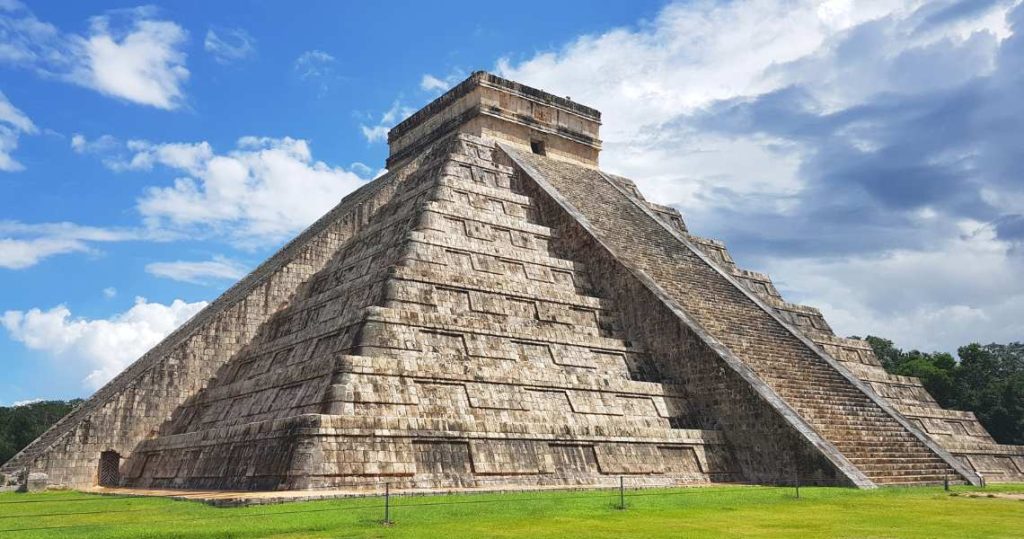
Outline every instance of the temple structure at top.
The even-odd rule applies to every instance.
[[[387,162],[388,169],[397,168],[438,140],[457,132],[511,144],[552,158],[569,160],[597,168],[601,143],[598,137],[601,115],[599,111],[560,97],[480,71],[476,73],[390,130],[388,137],[390,152]]]

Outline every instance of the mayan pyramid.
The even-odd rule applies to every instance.
[[[354,488],[384,480],[403,488],[512,487],[610,484],[625,475],[640,486],[718,482],[838,484],[862,487],[891,484],[1024,479],[1024,446],[998,446],[971,413],[941,409],[915,378],[888,375],[865,342],[835,336],[817,309],[783,301],[768,276],[736,267],[722,243],[690,234],[677,210],[647,202],[630,181],[598,169],[600,112],[565,99],[479,71],[390,131],[388,173],[359,189],[9,461],[1,470],[45,472],[52,484],[85,489],[98,484],[139,487],[264,490]]]

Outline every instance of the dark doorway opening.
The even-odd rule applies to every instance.
[[[531,149],[534,154],[542,155],[546,155],[545,150],[545,144],[543,141],[535,140],[531,140]]]
[[[99,485],[113,487],[119,486],[120,482],[120,467],[121,457],[119,453],[115,451],[105,451],[100,454],[99,471]]]

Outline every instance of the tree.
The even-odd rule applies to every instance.
[[[7,407],[0,407],[0,464],[5,463],[18,452],[81,402],[80,398],[69,401],[42,401],[19,406]]]
[[[875,354],[887,371],[894,369],[900,363],[903,354],[902,350],[896,348],[891,340],[869,335],[863,339],[871,345]]]
[[[918,377],[924,386],[942,407],[974,412],[982,424],[999,443],[1024,444],[1024,344],[1020,343],[982,345],[974,343],[958,348],[959,361],[947,352],[924,353],[916,350],[904,351],[896,347],[891,340],[868,335],[865,340],[870,344],[884,367],[889,373]]]
[[[940,405],[947,408],[957,402],[956,388],[953,378],[957,363],[953,356],[947,353],[938,352],[934,353],[924,353],[917,350],[906,352],[896,347],[891,340],[873,336],[869,336],[864,339],[869,343],[885,369],[891,373],[906,376],[911,376],[919,378],[924,386]]]

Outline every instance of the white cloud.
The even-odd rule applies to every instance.
[[[92,140],[87,139],[83,134],[76,133],[71,136],[70,145],[74,152],[80,154],[101,153],[113,150],[118,147],[119,142],[116,138],[109,135],[104,135],[96,139]]]
[[[35,398],[33,399],[29,399],[16,401],[11,404],[11,407],[15,407],[24,406],[40,402],[43,402],[44,399],[40,398]]]
[[[183,86],[189,77],[183,46],[187,38],[187,32],[174,22],[157,19],[154,8],[139,8],[113,11],[91,18],[88,35],[63,33],[54,25],[39,20],[27,9],[17,6],[0,14],[0,25],[5,31],[0,34],[0,62],[26,67],[41,75],[71,82],[120,99],[164,109],[180,108],[184,100]]]
[[[363,163],[359,162],[354,162],[348,167],[351,171],[357,174],[361,177],[368,178],[374,176],[374,170],[369,166]]]
[[[207,142],[158,144],[145,141],[128,141],[121,155],[106,158],[103,163],[115,170],[148,170],[160,166],[181,174],[168,187],[149,187],[138,201],[138,209],[152,231],[207,232],[222,234],[244,247],[285,239],[310,224],[339,202],[341,198],[365,182],[356,172],[326,164],[313,158],[307,140],[287,138],[242,137],[231,152],[217,154]]]
[[[446,91],[467,77],[466,73],[460,69],[455,69],[445,77],[438,77],[431,74],[424,74],[421,79],[420,85],[420,89],[427,92],[438,94]]]
[[[89,248],[86,243],[79,240],[59,238],[42,238],[27,240],[18,240],[6,238],[0,238],[0,267],[10,269],[22,269],[36,265],[42,260],[58,254],[87,251]]]
[[[330,89],[330,83],[335,76],[335,66],[336,60],[334,56],[322,50],[310,50],[302,53],[295,61],[293,66],[300,79],[317,86],[319,97],[324,97]]]
[[[104,288],[102,292],[105,298],[112,299],[116,297],[118,292],[115,287],[108,287]]]
[[[79,66],[72,76],[72,80],[108,95],[163,109],[174,109],[179,107],[184,97],[182,86],[189,77],[189,72],[185,66],[185,54],[179,49],[187,37],[186,31],[173,22],[136,18],[131,21],[127,30],[112,29],[109,17],[98,17],[93,19],[91,33],[83,44],[88,61],[85,66]]]
[[[983,229],[981,223],[1024,213],[1016,146],[1020,136],[1018,45],[1005,46],[1013,32],[1008,16],[1019,0],[970,3],[884,0],[874,2],[761,0],[724,2],[672,2],[650,21],[576,38],[559,48],[519,60],[504,58],[496,62],[499,74],[602,110],[603,168],[632,177],[650,200],[679,207],[695,234],[726,239],[738,259],[752,269],[769,270],[791,299],[822,307],[839,334],[874,333],[895,339],[901,346],[950,349],[973,340],[1019,340],[1024,331],[1024,286],[1020,244],[966,233],[956,224],[973,215],[966,228]],[[420,88],[440,91],[445,80],[424,76]],[[1006,99],[988,98],[986,84],[1005,89]],[[967,103],[982,109],[980,114],[960,113]],[[1017,8],[1016,24],[1024,24],[1024,8]],[[877,163],[891,163],[891,168],[871,169]]]
[[[383,142],[387,140],[388,131],[395,125],[415,112],[415,109],[402,105],[397,99],[388,110],[383,113],[375,124],[369,125],[364,124],[360,126],[362,133],[368,142]]]
[[[174,280],[198,284],[205,284],[212,280],[238,280],[247,273],[247,268],[239,262],[220,256],[215,256],[209,261],[188,261],[158,262],[147,264],[146,271],[154,275]]]
[[[963,26],[936,30],[920,36],[910,24],[894,24],[871,51],[874,57],[844,56],[836,43],[864,22],[894,19],[902,21],[913,15],[922,2],[889,0],[873,2],[752,0],[748,2],[720,3],[705,1],[668,4],[653,21],[634,28],[619,28],[597,35],[583,35],[557,51],[543,52],[518,64],[507,58],[499,59],[497,69],[500,75],[591,105],[602,111],[603,168],[632,174],[637,163],[665,162],[657,179],[636,175],[643,191],[659,202],[681,204],[684,208],[703,206],[727,173],[731,187],[751,195],[789,194],[803,182],[797,174],[767,175],[725,171],[715,164],[705,177],[704,158],[711,152],[726,156],[737,167],[745,167],[746,154],[735,147],[758,148],[759,160],[771,169],[792,169],[790,152],[765,151],[778,141],[746,135],[713,136],[685,122],[688,117],[719,101],[759,96],[799,83],[809,83],[820,106],[851,105],[894,88],[894,83],[930,85],[963,81],[961,66],[929,63],[916,66],[924,78],[910,79],[907,66],[894,65],[881,71],[882,56],[895,57],[899,51],[920,49],[943,39],[957,39]],[[1005,23],[1000,17],[980,16],[973,27],[1005,33]],[[992,49],[988,51],[989,59],[974,57],[965,63],[983,71],[991,62]],[[706,181],[703,189],[670,185]],[[772,153],[779,162],[769,165]]]
[[[29,349],[42,351],[65,363],[64,368],[83,375],[83,385],[91,389],[98,389],[132,362],[158,343],[166,336],[206,306],[206,302],[188,303],[177,299],[169,305],[148,302],[143,298],[136,298],[135,304],[128,310],[106,319],[90,319],[74,317],[66,306],[60,305],[45,311],[37,308],[24,311],[10,310],[5,312],[0,321],[12,339],[22,343]]]
[[[977,228],[977,223],[962,223],[975,232],[950,239],[928,250],[892,250],[881,254],[839,258],[813,257],[770,258],[765,263],[766,269],[778,277],[777,284],[788,298],[820,307],[839,335],[861,335],[898,336],[902,347],[954,351],[957,347],[973,341],[992,342],[1019,341],[1024,333],[1024,283],[1020,278],[1020,260],[1012,254],[1012,245],[996,238],[989,228]]]
[[[149,170],[156,164],[182,170],[192,174],[199,174],[210,160],[214,157],[211,146],[207,142],[193,143],[175,143],[153,144],[146,141],[135,140],[127,142],[126,147],[132,154],[130,161],[119,163],[107,163],[115,169],[119,167],[124,170]]]
[[[232,241],[239,247],[248,248],[285,239],[312,223],[374,174],[371,168],[357,162],[346,168],[332,166],[313,158],[308,142],[301,139],[246,136],[239,139],[234,150],[218,154],[208,142],[180,143],[157,143],[141,140],[119,141],[113,137],[103,136],[95,140],[73,139],[72,145],[85,148],[84,153],[96,153],[108,168],[118,172],[168,170],[177,175],[169,187],[148,187],[138,200],[137,208],[143,217],[149,235],[158,239],[213,234]]]
[[[15,221],[0,221],[0,268],[15,269],[24,269],[35,265],[45,259],[56,255],[77,252],[94,252],[93,243],[125,241],[147,237],[155,239],[154,235],[136,231],[84,226],[66,222],[54,223],[27,224]]]
[[[452,86],[444,81],[430,74],[424,74],[421,80],[420,88],[425,91],[438,91],[443,92]]]
[[[310,50],[302,53],[295,61],[294,68],[301,78],[313,78],[323,76],[327,74],[330,67],[335,61],[334,56],[322,50]]]
[[[25,168],[12,157],[11,153],[17,148],[20,133],[33,134],[39,131],[27,115],[13,105],[1,91],[0,93],[0,171],[14,172]]]
[[[33,122],[21,111],[12,105],[4,94],[0,91],[0,122],[8,124],[20,131],[31,134],[36,133],[37,129]]]
[[[221,29],[219,33],[212,28],[207,31],[204,41],[204,48],[219,63],[226,64],[247,59],[255,55],[256,51],[254,38],[242,29],[238,28]]]
[[[106,134],[91,140],[81,134],[75,133],[71,139],[71,148],[78,154],[95,154],[101,156],[103,164],[115,172],[152,170],[156,164],[185,170],[195,174],[203,164],[213,156],[212,148],[207,142],[154,144],[144,140],[131,140],[124,142],[113,136]]]

